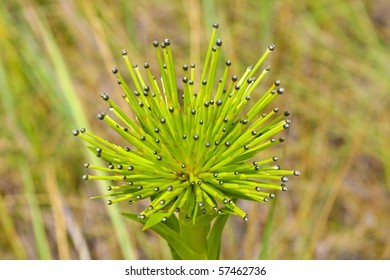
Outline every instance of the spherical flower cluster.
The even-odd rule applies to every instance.
[[[270,70],[270,66],[260,69],[261,64],[274,49],[274,45],[270,45],[255,65],[248,67],[241,77],[235,76],[229,77],[230,60],[226,60],[222,77],[217,77],[217,68],[222,40],[216,39],[217,23],[213,27],[210,43],[200,79],[199,87],[195,85],[195,64],[183,66],[181,76],[183,91],[179,93],[170,42],[167,38],[161,42],[153,41],[161,74],[157,79],[152,73],[148,63],[144,64],[143,75],[138,65],[131,64],[127,51],[121,51],[128,68],[133,82],[131,87],[125,82],[117,68],[112,69],[123,92],[123,99],[133,109],[134,117],[127,116],[110,98],[107,93],[101,93],[101,97],[108,103],[109,110],[115,118],[103,112],[98,114],[98,119],[103,121],[128,142],[129,146],[123,147],[110,142],[85,129],[74,130],[73,134],[88,142],[90,150],[107,162],[107,166],[98,166],[86,163],[84,167],[104,171],[107,175],[83,175],[84,180],[108,180],[113,183],[108,187],[109,193],[103,196],[108,198],[108,204],[124,201],[131,203],[145,199],[150,199],[149,205],[137,216],[142,220],[157,216],[156,222],[165,221],[176,212],[195,222],[196,218],[207,213],[212,215],[237,214],[247,221],[249,216],[236,203],[237,199],[265,202],[274,197],[274,191],[279,190],[285,191],[289,175],[299,175],[298,171],[281,169],[276,163],[278,157],[274,156],[255,161],[254,157],[285,140],[275,135],[290,127],[289,111],[280,112],[278,108],[265,111],[276,97],[284,93],[279,81],[275,81],[263,95],[249,108],[245,107],[262,79]]]

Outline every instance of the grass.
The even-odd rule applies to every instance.
[[[156,1],[118,1],[114,4],[103,1],[53,1],[15,0],[0,4],[0,106],[4,122],[0,129],[0,177],[0,253],[1,259],[157,259],[169,257],[169,248],[151,232],[140,232],[140,226],[119,216],[119,210],[126,211],[126,206],[107,207],[103,201],[87,198],[104,191],[105,186],[81,180],[83,162],[95,160],[72,135],[72,129],[85,126],[99,131],[108,138],[114,138],[106,127],[96,120],[96,113],[106,109],[99,96],[100,90],[119,100],[121,93],[110,70],[112,66],[124,67],[120,53],[121,49],[127,49],[133,61],[139,64],[155,61],[152,40],[170,37],[176,64],[193,63],[200,64],[203,59],[211,23],[220,22],[219,36],[224,42],[223,55],[233,61],[234,73],[241,73],[244,68],[255,61],[269,43],[276,43],[276,50],[268,61],[272,68],[270,77],[281,80],[287,92],[277,103],[278,107],[291,110],[293,123],[286,138],[288,144],[276,152],[283,158],[282,166],[299,169],[302,175],[291,183],[289,191],[278,195],[276,205],[249,203],[243,205],[252,218],[246,225],[240,219],[230,218],[223,236],[222,259],[390,259],[390,220],[387,214],[390,210],[390,149],[387,142],[390,136],[389,116],[390,94],[389,67],[390,63],[388,14],[390,6],[386,1],[196,1],[171,1],[161,5]]]

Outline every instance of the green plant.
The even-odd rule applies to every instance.
[[[161,43],[154,41],[161,78],[160,82],[152,73],[148,63],[143,64],[147,79],[143,78],[138,65],[132,65],[126,51],[121,51],[128,68],[135,88],[133,92],[116,68],[111,69],[124,93],[123,98],[134,111],[134,118],[128,116],[103,92],[101,96],[119,122],[102,112],[97,117],[105,122],[132,146],[124,147],[111,143],[84,129],[74,130],[73,134],[88,142],[90,150],[107,162],[107,166],[99,166],[86,163],[85,167],[106,172],[110,175],[83,175],[84,180],[108,180],[113,182],[107,194],[96,198],[109,197],[108,204],[126,201],[130,204],[150,197],[150,205],[139,214],[127,213],[122,215],[144,224],[144,229],[152,229],[167,241],[175,259],[215,259],[219,257],[220,241],[223,228],[230,214],[238,215],[248,222],[248,215],[235,203],[240,199],[265,202],[274,197],[273,190],[287,190],[286,183],[289,175],[299,175],[298,171],[284,170],[274,163],[279,159],[275,156],[250,162],[255,156],[285,139],[272,137],[290,126],[290,121],[285,119],[289,114],[288,110],[280,114],[278,108],[271,109],[266,113],[262,113],[277,96],[285,93],[279,81],[275,81],[261,98],[247,112],[243,110],[257,86],[270,70],[269,66],[258,72],[261,65],[274,48],[271,44],[254,66],[248,67],[242,77],[228,78],[231,62],[227,59],[221,80],[217,78],[217,67],[222,41],[215,36],[219,25],[215,22],[198,88],[195,88],[194,64],[183,66],[183,93],[179,93],[170,42],[167,38]]]

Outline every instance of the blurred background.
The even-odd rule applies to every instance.
[[[241,75],[248,65],[255,63],[269,43],[275,43],[276,49],[266,61],[272,69],[256,93],[259,97],[274,79],[280,79],[287,92],[273,103],[284,110],[291,110],[293,125],[285,136],[286,141],[282,148],[272,152],[279,156],[282,168],[301,170],[301,176],[290,180],[288,192],[278,193],[272,204],[240,203],[252,217],[247,224],[235,217],[230,218],[223,234],[221,259],[390,259],[390,111],[390,2],[385,0],[311,0],[211,1],[145,1],[5,0],[0,5],[0,106],[2,121],[0,128],[0,259],[170,259],[170,252],[164,241],[150,231],[142,232],[140,225],[119,215],[119,211],[138,211],[125,205],[107,207],[104,200],[90,200],[89,197],[105,191],[106,184],[82,180],[84,162],[92,160],[83,141],[72,136],[72,129],[86,127],[114,142],[117,137],[96,118],[96,113],[107,109],[98,92],[103,91],[119,101],[122,94],[110,69],[115,65],[125,73],[121,50],[126,48],[133,63],[157,65],[152,41],[170,38],[175,61],[179,69],[182,64],[202,65],[213,22],[220,22],[218,37],[223,40],[223,56],[233,62],[231,74]]]

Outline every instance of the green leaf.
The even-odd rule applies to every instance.
[[[176,260],[182,260],[182,258],[180,256],[173,247],[169,244],[167,245],[169,246],[173,259]]]
[[[176,215],[171,215],[165,223],[168,227],[175,231],[175,232],[180,233],[180,226],[178,218],[177,219]]]
[[[150,216],[147,220],[147,221],[144,226],[142,230],[146,230],[152,227],[161,222],[164,217],[166,217],[167,213],[165,212],[156,212]]]
[[[227,221],[229,217],[229,215],[220,215],[222,216],[218,216],[212,228],[207,241],[208,245],[208,254],[207,259],[210,260],[215,260],[219,259],[220,247],[221,242],[222,232]]]
[[[187,202],[184,207],[184,212],[187,214],[191,214],[192,216],[193,211],[196,206],[195,207],[196,202],[195,199],[195,195],[193,191],[192,190],[189,194]]]
[[[273,217],[275,212],[276,198],[275,200],[272,204],[271,202],[271,207],[267,216],[267,218],[263,232],[263,236],[260,244],[262,245],[261,250],[259,254],[259,259],[261,260],[268,259],[269,242],[272,231],[273,221]]]
[[[166,240],[171,249],[176,254],[173,254],[174,258],[177,259],[190,260],[205,259],[205,257],[191,250],[181,236],[164,223],[157,223],[153,227],[149,228],[154,231]],[[148,219],[142,219],[144,220],[139,219],[137,214],[127,213],[120,213],[124,216],[133,220],[141,223],[146,224]]]

